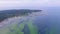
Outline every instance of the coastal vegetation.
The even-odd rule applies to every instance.
[[[0,11],[0,22],[4,20],[5,19],[10,18],[16,16],[24,16],[29,15],[30,12],[30,14],[34,12],[39,12],[43,10],[34,10],[24,9],[20,9],[18,10],[4,10]]]

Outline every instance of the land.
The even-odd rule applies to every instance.
[[[9,18],[17,16],[25,16],[30,14],[34,12],[41,12],[43,10],[33,10],[25,9],[21,9],[15,10],[17,9],[13,10],[4,10],[0,11],[0,22],[1,22],[6,19]]]

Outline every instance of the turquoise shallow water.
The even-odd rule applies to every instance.
[[[38,30],[36,25],[34,24],[33,19],[34,18],[30,18],[29,17],[25,18],[19,19],[21,21],[16,21],[13,23],[14,22],[10,23],[12,24],[6,25],[5,26],[0,28],[0,34],[38,34]]]

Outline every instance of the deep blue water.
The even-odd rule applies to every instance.
[[[48,11],[48,15],[46,16],[40,16],[36,17],[35,22],[37,24],[40,34],[45,34],[47,30],[47,32],[49,32],[46,34],[60,34],[60,8],[58,7],[50,7],[46,10]],[[47,29],[46,31],[45,29],[46,27]]]
[[[60,34],[60,8],[58,7],[51,7],[49,8],[48,9],[48,15],[49,13],[48,17],[48,21],[50,21],[48,23],[50,24],[49,28],[50,26],[50,30],[54,32],[54,34]]]
[[[48,34],[49,34],[49,27],[48,20],[48,16],[38,16],[40,17],[36,17],[35,22],[36,25],[37,23],[37,26],[39,30],[38,30],[40,34],[46,34],[46,30]],[[47,27],[47,31],[46,29]]]

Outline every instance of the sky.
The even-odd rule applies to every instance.
[[[5,9],[26,9],[24,8],[29,9],[39,9],[45,7],[60,7],[59,3],[60,5],[60,0],[0,0],[0,10]]]
[[[52,6],[59,7],[60,7],[60,0],[49,0],[48,2],[48,6],[54,7]]]

